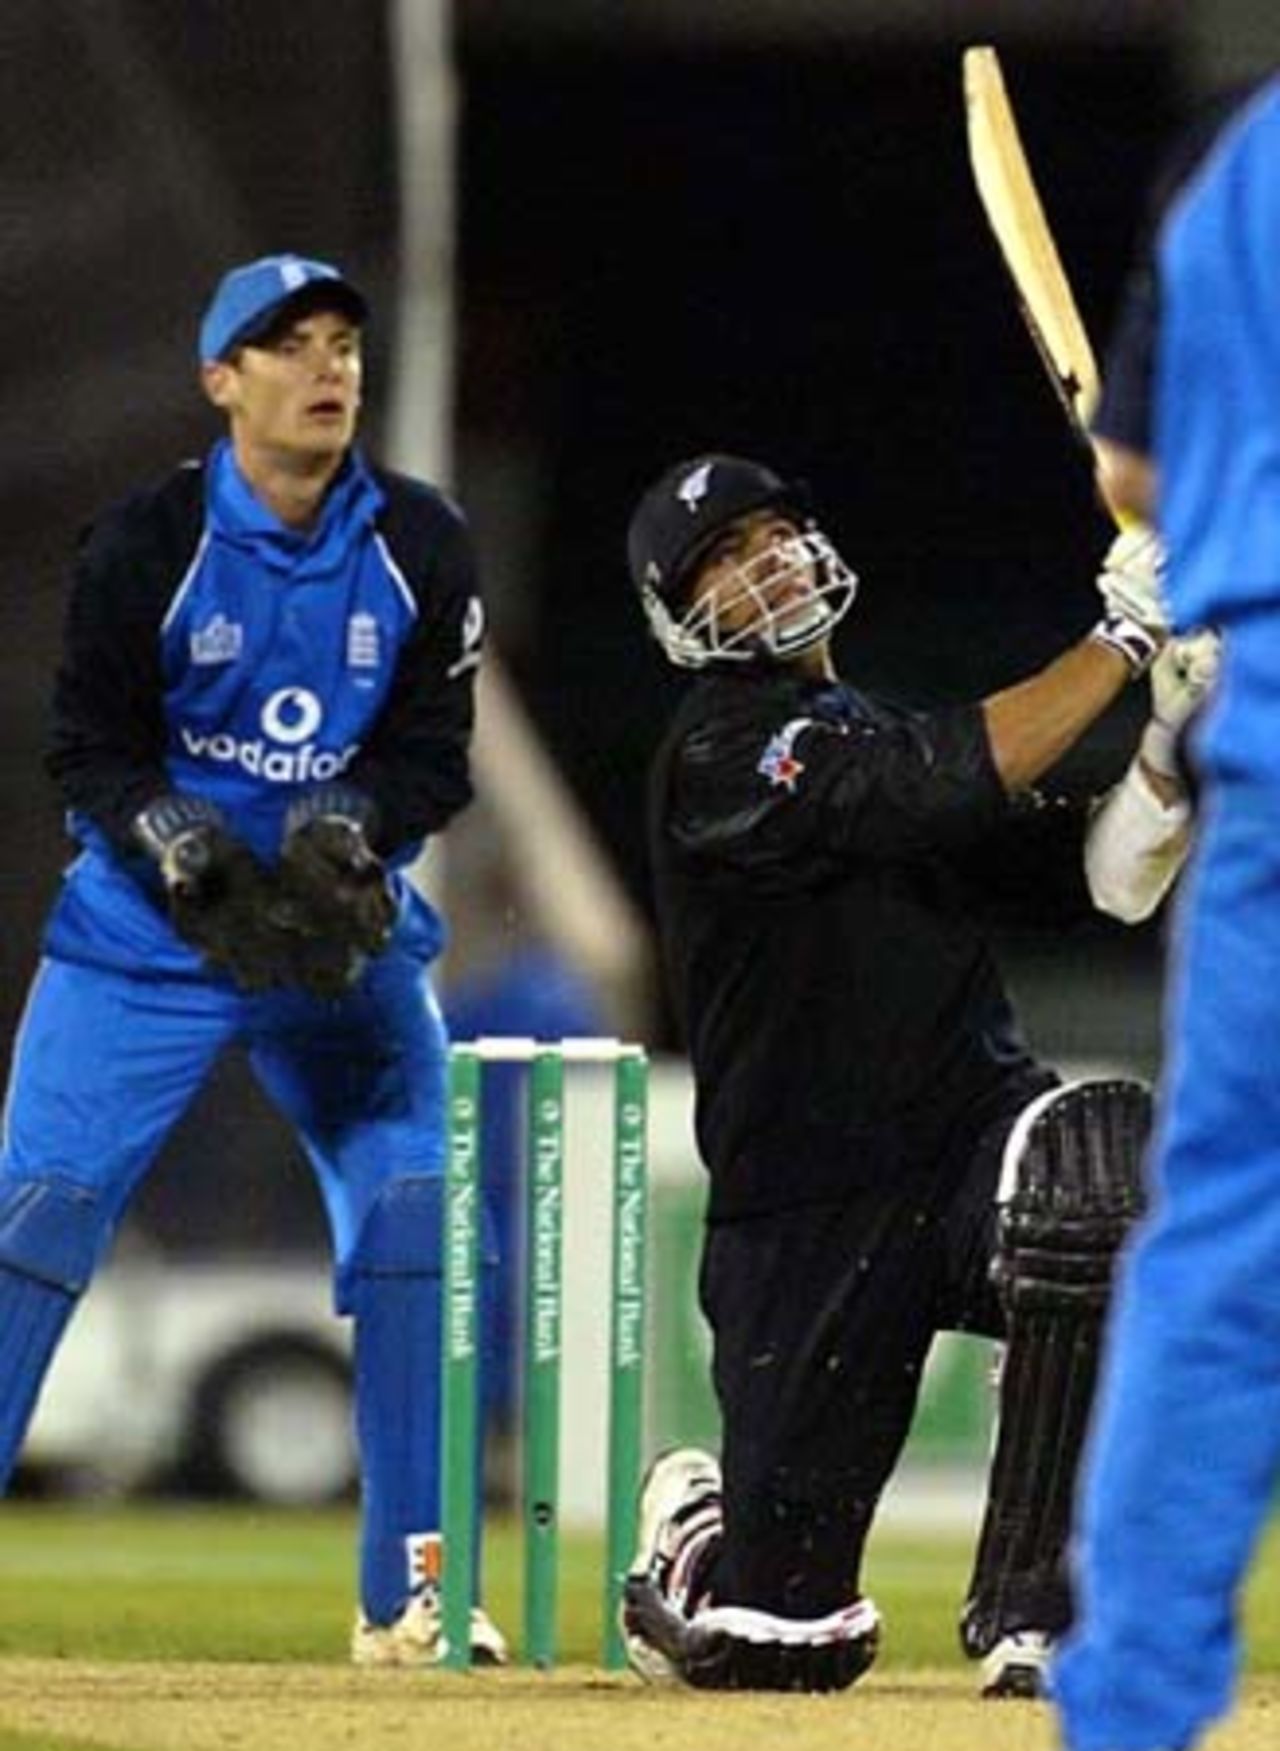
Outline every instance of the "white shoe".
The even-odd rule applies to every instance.
[[[433,1589],[424,1589],[414,1594],[396,1621],[387,1626],[371,1624],[360,1611],[357,1616],[351,1639],[351,1658],[355,1665],[389,1667],[427,1667],[440,1665],[446,1651],[439,1594]],[[503,1634],[481,1608],[473,1607],[470,1620],[471,1657],[474,1665],[497,1666],[508,1664],[509,1654]]]
[[[659,1456],[652,1464],[641,1487],[636,1548],[628,1577],[649,1581],[667,1605],[682,1616],[691,1616],[700,1601],[691,1597],[691,1588],[701,1557],[722,1532],[721,1469],[715,1458],[701,1449],[677,1448]],[[624,1610],[622,1632],[629,1665],[649,1683],[662,1684],[682,1681],[671,1659],[628,1626]]]
[[[1047,1696],[1047,1673],[1054,1646],[1051,1636],[1032,1630],[1021,1630],[1004,1636],[983,1659],[981,1694],[985,1697],[1037,1699]]]

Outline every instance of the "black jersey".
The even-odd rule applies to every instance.
[[[1082,809],[1012,809],[994,767],[981,710],[973,704],[920,715],[885,705],[841,683],[817,683],[783,669],[720,672],[694,685],[663,744],[653,770],[650,835],[657,903],[669,978],[696,1075],[698,1144],[712,1175],[711,1219],[847,1198],[852,1190],[905,1174],[933,1171],[978,1131],[1016,1083],[1030,1093],[1051,1082],[1022,1041],[975,900],[981,882],[996,900],[1029,896],[1026,865],[1004,849],[1011,829],[1054,842],[1043,889],[1032,896],[1055,914],[1088,909],[1079,849]]]

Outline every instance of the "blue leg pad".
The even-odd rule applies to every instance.
[[[66,1324],[109,1239],[113,1224],[95,1193],[52,1171],[41,1175],[0,1177],[0,1492],[7,1486],[44,1378]]]
[[[0,1178],[0,1264],[49,1285],[75,1293],[84,1290],[111,1237],[113,1222],[96,1193],[51,1170],[42,1174],[23,1177],[7,1173]]]
[[[439,1533],[440,1518],[442,1230],[444,1181],[436,1174],[391,1179],[378,1193],[340,1280],[341,1307],[354,1315],[356,1422],[362,1465],[361,1601],[368,1621],[384,1624],[396,1620],[413,1588],[421,1584],[421,1535]],[[479,1524],[483,1454],[477,1450],[477,1592],[480,1555]],[[493,1241],[487,1236],[482,1249],[486,1268],[493,1266]]]
[[[366,1617],[373,1623],[390,1623],[399,1615],[416,1581],[413,1536],[439,1530],[442,1179],[437,1176],[414,1176],[388,1181],[372,1206],[343,1277],[343,1299],[355,1320],[355,1388],[357,1429],[362,1461],[361,1600]]]
[[[24,1438],[41,1385],[78,1297],[73,1293],[14,1270],[0,1262],[0,1493],[6,1488]]]

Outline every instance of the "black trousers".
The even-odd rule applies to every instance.
[[[842,1206],[815,1206],[715,1225],[707,1231],[699,1293],[714,1339],[714,1379],[723,1425],[725,1536],[708,1579],[713,1598],[803,1619],[823,1615],[858,1595],[864,1543],[878,1502],[906,1441],[931,1340],[942,1329],[1002,1337],[1005,1319],[990,1277],[996,1226],[995,1199],[1004,1137],[1028,1097],[1025,1088],[949,1174],[860,1191]]]

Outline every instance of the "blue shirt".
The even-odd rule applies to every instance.
[[[1182,628],[1225,621],[1280,599],[1280,80],[1271,80],[1227,126],[1170,213],[1158,249],[1162,318],[1158,336],[1155,450],[1160,479],[1159,521],[1169,549],[1169,591],[1176,622]]]
[[[265,857],[278,852],[284,810],[300,792],[347,772],[385,702],[398,655],[418,616],[417,604],[373,526],[384,497],[359,458],[353,457],[329,493],[317,524],[303,533],[287,528],[252,494],[227,443],[215,448],[208,471],[207,523],[197,556],[174,596],[161,630],[167,769],[174,789],[198,793],[218,803],[231,831]]]
[[[468,760],[473,685],[484,625],[464,525],[455,508],[435,489],[371,467],[353,451],[336,478],[312,527],[288,528],[254,495],[225,440],[214,448],[204,468],[181,469],[157,491],[127,501],[96,524],[78,563],[55,701],[55,739],[50,763],[71,807],[70,824],[86,850],[69,874],[45,940],[52,953],[116,966],[191,973],[200,962],[168,927],[154,870],[133,844],[130,823],[149,799],[171,789],[207,797],[218,805],[230,830],[268,861],[277,854],[289,802],[319,783],[340,776],[367,793],[379,815],[379,850],[394,864],[404,864],[470,795]]]

